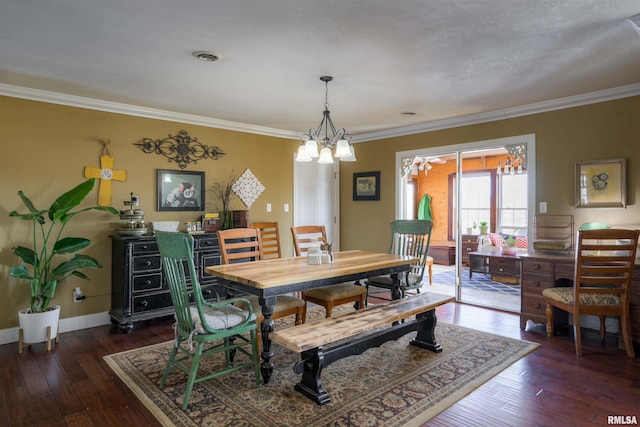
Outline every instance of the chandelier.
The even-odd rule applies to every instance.
[[[325,83],[325,108],[323,112],[323,117],[318,127],[310,129],[306,134],[302,135],[302,142],[298,149],[296,161],[301,162],[309,162],[314,158],[318,158],[318,163],[325,164],[333,163],[333,161],[331,149],[335,147],[335,157],[342,161],[356,161],[355,156],[351,142],[351,135],[347,134],[345,129],[343,128],[337,130],[330,117],[330,112],[328,108],[328,82],[333,80],[333,76],[321,76],[319,79]]]
[[[495,172],[499,175],[503,173],[512,175],[516,173],[521,174],[523,173],[523,170],[526,166],[526,147],[523,145],[510,145],[505,147],[509,155],[505,161],[504,169],[502,169],[502,164],[499,162]]]

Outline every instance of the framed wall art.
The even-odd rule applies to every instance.
[[[604,207],[626,207],[626,158],[606,160],[588,161],[576,163],[576,171],[575,175],[576,187],[576,208]]]
[[[180,170],[171,170],[157,169],[157,211],[205,211],[205,172],[191,172]]]
[[[353,173],[353,200],[357,201],[380,200],[380,171],[373,172],[369,172]]]

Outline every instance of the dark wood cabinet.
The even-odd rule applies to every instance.
[[[469,265],[470,260],[469,259],[469,253],[474,252],[478,250],[478,235],[463,234],[461,237],[461,260],[463,265]]]
[[[574,273],[574,258],[566,255],[536,254],[521,255],[521,303],[520,326],[524,330],[527,320],[531,320],[537,323],[546,323],[545,307],[544,298],[542,294],[542,289],[558,286],[572,286]],[[630,314],[633,341],[640,343],[640,265],[636,264],[630,292]],[[557,310],[554,319],[554,331],[559,332],[561,328],[565,328],[568,322],[567,312]]]
[[[157,244],[153,236],[134,237],[120,236],[112,236],[112,300],[109,314],[113,323],[119,325],[124,330],[130,329],[135,321],[150,319],[174,313],[169,290],[163,275],[161,260]],[[221,264],[221,258],[216,234],[194,235],[194,261],[205,299],[215,299],[218,295],[223,296],[214,276],[209,275],[204,272],[204,267]]]

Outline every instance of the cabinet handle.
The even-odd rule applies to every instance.
[[[206,289],[203,293],[207,295],[211,295],[213,293],[212,290],[208,289]]]
[[[535,270],[538,270],[542,267],[538,264],[535,264],[534,267]]]
[[[536,303],[535,306],[536,310],[537,309],[541,308],[541,304],[540,303]]]
[[[208,241],[205,241],[205,245],[210,246],[212,245],[212,242]]]
[[[152,283],[152,281],[150,280],[146,280],[145,284],[147,285],[151,285]]]
[[[145,265],[150,266],[152,265],[152,262],[149,260],[148,259],[145,263]]]
[[[143,245],[142,248],[142,249],[146,249],[144,250],[148,249],[148,246],[147,245]]]
[[[503,272],[503,268],[499,268],[499,271],[502,272]]]
[[[147,307],[149,304],[147,300],[142,300],[140,303],[141,306],[143,307]]]

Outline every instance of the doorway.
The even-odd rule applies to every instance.
[[[396,213],[398,218],[417,218],[416,204],[426,196],[430,201],[434,227],[429,254],[434,256],[434,290],[454,295],[458,301],[518,312],[520,305],[519,260],[513,271],[492,275],[488,268],[470,271],[469,252],[501,250],[501,246],[493,248],[488,236],[519,235],[521,243],[530,241],[535,204],[535,135],[513,137],[397,153],[396,162],[400,171],[397,182]],[[412,165],[412,170],[409,174],[406,166],[411,159],[422,159]],[[497,258],[493,260],[494,266],[501,262],[514,263],[510,260]],[[480,226],[486,224],[488,229],[485,235],[480,234]],[[526,247],[519,250],[526,252]]]
[[[340,236],[339,221],[339,166],[337,162],[330,164],[319,164],[315,162],[296,162],[294,155],[293,166],[293,180],[294,184],[293,193],[293,226],[310,225],[325,225],[328,240],[334,244],[334,250],[338,251],[340,247],[339,236]]]

